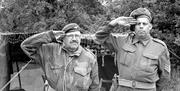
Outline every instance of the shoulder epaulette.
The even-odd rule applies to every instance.
[[[154,41],[166,47],[166,44],[161,40],[154,38],[153,37],[153,41]]]
[[[83,48],[87,51],[91,54],[93,55],[91,56],[94,56],[96,58],[95,54],[89,49],[87,48]]]

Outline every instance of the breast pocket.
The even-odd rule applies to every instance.
[[[74,66],[75,78],[75,85],[77,88],[84,89],[88,89],[92,82],[92,81],[90,77],[91,68],[89,67],[87,63],[82,63],[84,64],[79,65],[75,67]]]
[[[135,49],[133,47],[129,46],[125,45],[127,46],[123,46],[123,49],[121,53],[120,52],[121,57],[120,55],[120,61],[119,62],[124,65],[128,66],[131,65],[131,64],[133,61],[135,57]]]
[[[143,53],[143,56],[139,63],[139,65],[142,71],[143,70],[147,72],[155,72],[153,71],[157,68],[158,62],[158,56],[153,54]]]

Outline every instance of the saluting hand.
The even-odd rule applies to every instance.
[[[113,26],[117,25],[117,24],[125,26],[129,26],[137,23],[137,20],[132,17],[128,17],[122,16],[120,17],[119,17],[111,21],[109,24]]]
[[[65,36],[65,35],[64,31],[53,31],[53,33],[55,37],[58,42],[62,42],[61,41]]]

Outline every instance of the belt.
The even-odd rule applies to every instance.
[[[154,83],[150,83],[135,81],[133,80],[121,79],[119,77],[118,81],[118,85],[129,87],[134,88],[148,89],[151,89],[156,88],[156,84]]]

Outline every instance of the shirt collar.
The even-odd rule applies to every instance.
[[[143,45],[145,46],[150,42],[151,38],[145,41],[142,41]]]
[[[80,56],[81,53],[83,49],[81,46],[79,46],[77,51],[73,52],[68,51],[65,47],[63,47],[63,51],[64,49],[68,54],[70,57],[79,56]]]
[[[137,38],[133,38],[132,43],[133,44],[137,43],[139,40]]]
[[[142,41],[141,41],[144,46],[146,46],[150,41],[151,39],[152,41],[152,37],[151,36],[148,40]],[[132,42],[132,44],[134,44],[140,41],[140,40],[135,37],[134,38]]]

